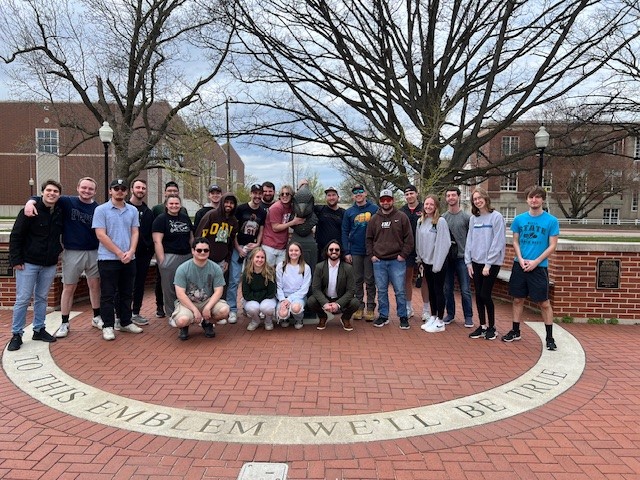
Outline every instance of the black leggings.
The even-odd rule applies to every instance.
[[[480,324],[485,326],[486,322],[485,310],[488,317],[489,327],[495,327],[495,309],[492,297],[492,291],[498,274],[500,270],[500,265],[491,265],[488,277],[481,274],[485,265],[472,262],[473,274],[473,278],[475,290],[476,304]]]
[[[445,281],[446,269],[444,268],[439,272],[435,273],[432,269],[432,265],[424,264],[423,262],[423,272],[428,285],[431,314],[442,320],[444,316],[445,306],[444,285]]]

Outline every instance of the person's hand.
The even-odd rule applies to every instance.
[[[378,256],[377,258],[374,254],[372,257],[371,255],[371,262],[374,263],[379,261]]]
[[[33,201],[29,201],[25,204],[24,211],[25,216],[29,217],[33,217],[38,215],[37,209],[35,207],[35,203],[31,202]]]
[[[482,274],[484,276],[489,276],[490,272],[490,266],[486,265],[485,265],[483,269]]]
[[[469,275],[472,279],[473,277],[473,269],[472,265],[467,265],[468,276]]]
[[[292,221],[292,226],[299,225],[303,224],[305,222],[305,218],[301,217],[294,217],[294,219]]]
[[[349,254],[344,257],[345,262],[350,263],[348,264],[352,264],[352,255]]]

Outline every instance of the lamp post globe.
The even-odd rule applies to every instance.
[[[536,147],[539,151],[539,160],[538,181],[538,185],[542,187],[543,179],[543,172],[544,154],[544,150],[548,147],[550,136],[545,127],[541,125],[534,138]]]
[[[104,175],[105,197],[105,203],[109,197],[109,188],[108,159],[108,152],[109,146],[113,139],[113,130],[109,125],[108,121],[104,121],[102,126],[99,129],[99,135],[100,139],[104,146]]]

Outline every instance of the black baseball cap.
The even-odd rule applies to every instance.
[[[222,192],[222,189],[216,184],[209,186],[209,191],[210,193],[215,191]]]
[[[262,190],[262,186],[259,184],[252,184],[250,188],[250,191],[253,192],[259,191],[260,193]]]
[[[112,188],[116,186],[120,186],[128,189],[128,183],[123,179],[115,179],[110,183],[109,188]]]

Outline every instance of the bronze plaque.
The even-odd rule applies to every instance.
[[[601,258],[597,259],[596,286],[597,289],[615,289],[620,288],[621,268],[621,259],[616,259]]]
[[[10,264],[9,257],[9,250],[2,249],[0,252],[0,277],[13,277],[14,275],[13,269]]]

